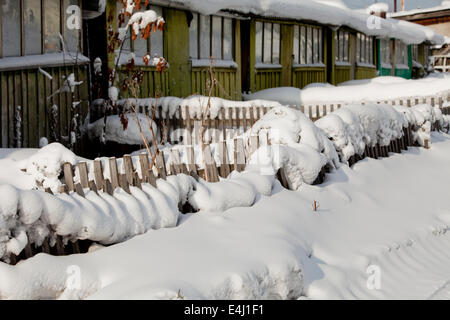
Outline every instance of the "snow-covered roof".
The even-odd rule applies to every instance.
[[[420,14],[430,13],[448,10],[450,10],[450,1],[444,1],[441,5],[433,7],[427,8],[420,8],[412,10],[396,12],[394,13],[389,13],[388,16],[393,18],[398,17],[410,16]]]
[[[241,14],[252,14],[265,17],[273,17],[287,19],[306,20],[337,27],[342,26],[347,26],[371,36],[398,38],[407,44],[416,44],[429,41],[436,44],[440,44],[444,42],[444,38],[431,29],[404,21],[399,21],[391,19],[381,19],[374,23],[374,17],[368,14],[353,10],[337,5],[331,5],[321,0],[157,0],[152,2],[165,5],[189,9],[205,15],[215,14],[222,10],[229,10],[237,12]]]

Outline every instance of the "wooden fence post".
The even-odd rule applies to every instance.
[[[227,146],[226,141],[223,141],[219,143],[219,156],[221,164],[219,169],[220,175],[221,177],[226,178],[227,178],[231,171],[230,168],[228,154]]]
[[[85,188],[89,188],[89,182],[87,166],[86,162],[82,161],[84,162],[79,162],[77,166],[78,167],[80,182],[82,187]]]
[[[245,160],[245,154],[243,142],[242,138],[236,138],[234,141],[234,170],[238,171],[239,172],[243,171],[245,168],[246,161]]]
[[[118,187],[119,187],[119,174],[117,166],[116,158],[114,157],[110,158],[109,159],[109,164],[110,174],[111,184],[113,191]]]
[[[103,182],[104,178],[103,173],[102,162],[99,160],[94,160],[93,167],[94,165],[94,178],[98,189],[99,188],[103,188]],[[107,191],[105,190],[103,189],[103,191]]]
[[[134,169],[131,156],[129,155],[124,155],[123,157],[123,161],[122,163],[126,178],[129,185],[133,185],[134,177]]]
[[[159,178],[166,180],[167,173],[166,168],[164,156],[164,152],[163,151],[159,151],[156,156],[156,166],[158,173]]]
[[[209,182],[217,182],[219,181],[216,162],[215,161],[211,154],[210,144],[205,144],[202,149],[203,149],[203,156],[204,162],[206,166],[204,169],[205,171],[205,180]]]
[[[73,178],[73,169],[72,164],[71,164],[67,162],[63,164],[64,176],[65,184],[68,186],[69,190],[70,191],[74,191],[75,189]]]

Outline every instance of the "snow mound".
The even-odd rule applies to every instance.
[[[71,151],[59,143],[51,143],[40,149],[28,158],[20,162],[20,166],[25,169],[26,173],[32,176],[38,186],[45,188],[50,188],[53,192],[57,191],[61,183],[59,179],[62,171],[62,166],[66,161],[74,165],[77,161],[77,156]]]
[[[101,142],[112,141],[121,144],[140,145],[144,144],[139,128],[138,123],[139,122],[144,136],[147,140],[149,144],[153,144],[152,127],[155,133],[158,132],[157,129],[156,123],[149,118],[145,114],[139,113],[137,114],[131,113],[126,115],[127,121],[128,122],[125,131],[120,116],[116,115],[111,115],[106,117],[106,125],[104,118],[99,119],[95,122],[86,124],[87,133],[90,140],[100,139]]]
[[[315,126],[313,122],[309,119],[300,111],[286,107],[278,107],[272,109],[253,125],[250,133],[260,136],[267,134],[271,147],[260,148],[249,160],[249,166],[254,166],[260,165],[262,170],[270,172],[277,172],[279,168],[284,168],[289,184],[293,189],[297,189],[303,183],[311,184],[315,181],[323,167],[327,165],[332,168],[339,166],[339,159],[332,143],[326,136],[322,130]]]
[[[211,119],[217,118],[223,108],[247,108],[263,106],[266,107],[272,107],[281,106],[277,102],[259,99],[244,102],[240,101],[235,101],[214,97],[209,98],[208,96],[194,95],[183,99],[175,97],[150,98],[136,99],[129,99],[119,100],[117,104],[126,108],[130,108],[130,106],[138,106],[148,110],[153,110],[156,106],[155,116],[159,118],[173,118],[181,105],[182,114],[181,118],[186,119],[185,107],[189,107],[189,114],[190,118],[201,118],[203,113],[207,110]],[[237,115],[235,110],[232,117],[234,118],[239,116],[243,117],[241,110]],[[249,112],[247,112],[246,117],[250,118]],[[162,114],[158,114],[160,109]]]
[[[281,105],[290,106],[302,106],[301,95],[301,90],[297,88],[291,87],[279,87],[277,88],[272,88],[266,89],[253,93],[243,94],[243,100],[250,100],[259,99],[275,101],[279,102]]]

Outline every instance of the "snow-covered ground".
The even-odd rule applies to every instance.
[[[148,298],[165,299],[188,298],[282,298],[295,299],[303,297],[315,299],[330,298],[362,299],[371,298],[450,298],[450,232],[450,202],[446,177],[450,177],[450,135],[433,133],[431,149],[416,148],[381,160],[365,159],[350,168],[344,165],[327,176],[327,182],[318,186],[303,185],[297,192],[285,190],[275,183],[270,196],[259,195],[253,207],[227,209],[222,211],[203,210],[199,213],[183,216],[177,228],[152,230],[123,243],[103,248],[87,254],[58,257],[40,254],[15,266],[0,263],[0,298]],[[319,205],[318,211],[314,212],[312,206],[315,199]]]

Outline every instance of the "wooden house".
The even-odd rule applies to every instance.
[[[125,41],[119,52],[108,51],[108,36],[119,28],[118,16],[120,3],[116,0],[106,0],[102,9],[102,2],[94,0],[0,0],[0,80],[1,122],[0,139],[2,147],[38,147],[40,137],[69,137],[75,113],[79,113],[78,124],[86,116],[89,100],[108,97],[108,71],[127,59],[130,53],[134,53],[137,68],[143,72],[143,82],[138,91],[140,97],[169,96],[186,97],[193,94],[208,95],[210,57],[213,58],[214,74],[218,82],[212,95],[239,101],[243,92],[252,92],[268,88],[287,86],[301,88],[316,82],[338,84],[349,80],[373,78],[378,75],[393,75],[411,78],[413,57],[426,61],[425,45],[407,46],[400,41],[402,36],[365,28],[367,15],[361,15],[348,10],[332,8],[333,16],[324,13],[327,5],[301,0],[293,12],[276,11],[266,14],[264,10],[250,12],[226,7],[206,15],[200,13],[201,8],[191,6],[182,0],[152,0],[146,9],[143,5],[141,10],[154,9],[166,22],[163,31],[154,32],[148,40]],[[166,57],[169,67],[163,72],[158,72],[155,67],[145,65],[141,59],[147,54]],[[73,92],[55,93],[71,72],[82,84]],[[94,61],[103,61],[101,83],[95,83]],[[81,13],[83,18],[76,29],[68,25],[77,21],[72,19]],[[129,96],[129,92],[121,91],[121,97]],[[346,15],[346,19],[339,19],[339,14]],[[61,38],[66,45],[62,49]],[[353,24],[352,17],[359,21]]]
[[[81,118],[86,114],[89,99],[88,86],[88,67],[89,59],[81,54],[83,50],[83,35],[80,21],[74,20],[75,28],[69,28],[66,21],[78,12],[68,10],[69,6],[75,5],[82,9],[82,0],[0,0],[0,99],[1,105],[0,122],[1,126],[0,135],[0,147],[38,147],[40,137],[46,137],[50,140],[53,134],[58,137],[70,135],[71,122],[75,112],[79,113]],[[69,92],[52,95],[62,86],[63,82],[73,72],[77,81],[84,81],[81,85],[76,87],[73,95]],[[66,53],[63,54],[59,34],[65,39]],[[74,110],[72,100],[81,102]],[[50,117],[54,117],[54,127],[50,126]],[[52,114],[51,110],[53,105],[57,107]],[[21,122],[17,119],[20,114]]]

